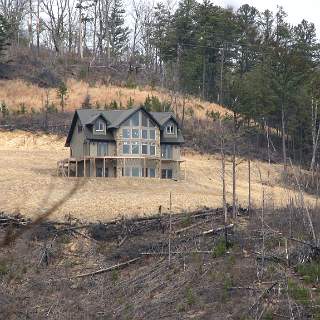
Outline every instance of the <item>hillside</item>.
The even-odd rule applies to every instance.
[[[68,89],[66,101],[65,111],[72,111],[80,107],[89,94],[92,106],[104,108],[105,105],[109,106],[111,102],[115,101],[120,106],[126,108],[129,100],[133,105],[139,105],[144,103],[147,97],[157,96],[163,102],[169,102],[176,113],[181,114],[184,103],[185,105],[185,112],[188,114],[192,113],[195,117],[202,118],[206,118],[206,113],[211,111],[218,112],[222,115],[228,113],[228,110],[216,104],[207,102],[191,97],[184,97],[178,94],[174,95],[169,91],[144,87],[130,88],[110,85],[108,86],[98,82],[94,86],[80,80],[69,79],[66,84]],[[59,100],[56,88],[42,88],[37,85],[21,80],[0,80],[0,102],[5,103],[10,111],[19,110],[23,104],[27,112],[36,111],[40,111],[43,107],[48,97],[49,104],[53,103],[60,110]]]
[[[195,209],[201,207],[221,207],[221,164],[219,155],[200,155],[185,149],[184,157],[186,164],[187,180],[181,182],[158,180],[123,179],[115,180],[91,179],[87,181],[83,180],[79,188],[70,200],[57,210],[51,218],[62,220],[69,214],[83,220],[109,220],[122,216],[149,215],[157,213],[160,205],[167,211],[169,203],[169,193],[172,192],[173,200],[173,211],[178,212]],[[6,191],[0,195],[1,210],[8,212],[20,212],[30,217],[35,217],[61,199],[74,186],[76,179],[56,177],[56,162],[68,156],[68,149],[64,147],[64,139],[53,135],[35,134],[19,131],[14,132],[0,132],[0,149],[1,153],[0,164],[1,188]],[[286,205],[290,192],[280,185],[282,166],[273,164],[270,168],[271,183],[265,187],[266,193],[275,207],[282,207]],[[261,204],[262,188],[259,171],[261,172],[263,183],[267,180],[269,165],[257,160],[252,163],[252,198],[254,203],[258,208]],[[239,205],[246,207],[248,196],[248,173],[247,164],[244,160],[237,168],[237,192]],[[232,196],[231,163],[227,165],[227,200],[231,203]],[[308,201],[313,202],[313,196],[305,196]]]

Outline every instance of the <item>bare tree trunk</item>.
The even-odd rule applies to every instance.
[[[312,135],[312,157],[310,167],[310,171],[312,172],[312,176],[314,176],[314,171],[316,159],[316,155],[318,147],[319,138],[320,132],[320,124],[318,124],[318,102],[314,102],[313,98],[312,100],[311,118],[312,124],[311,122],[312,131],[311,129]]]
[[[284,108],[284,104],[282,103],[281,113],[282,123],[282,141],[283,157],[284,173],[287,174],[287,160],[286,145],[286,141],[285,136],[286,138],[285,129],[285,121]]]
[[[251,161],[249,157],[248,162],[248,210],[250,216],[251,213]]]
[[[29,21],[28,25],[29,39],[29,47],[32,48],[33,46],[33,9],[32,0],[29,0]]]
[[[224,223],[226,228],[227,225],[228,217],[226,198],[226,190],[225,171],[225,162],[224,143],[224,134],[222,124],[220,119],[220,143],[221,163],[221,169],[222,189],[222,203],[224,215]],[[228,245],[227,230],[225,229],[225,242],[226,248]]]
[[[38,56],[40,52],[40,1],[42,0],[37,0],[37,52]]]
[[[236,218],[237,214],[237,206],[236,187],[236,114],[234,111],[233,135],[233,145],[232,162],[232,166],[233,194],[233,199],[232,208],[233,218]]]
[[[223,45],[221,56],[221,60],[220,73],[220,94],[219,101],[220,105],[223,105],[223,80],[224,64],[224,53],[225,53],[224,49],[225,49]]]

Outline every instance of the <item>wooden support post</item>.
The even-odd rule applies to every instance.
[[[76,160],[76,177],[78,177],[78,160]]]
[[[106,175],[106,171],[105,173],[106,169],[106,158],[104,158],[103,161],[103,176],[105,179]]]
[[[70,159],[68,159],[68,179],[70,176]]]
[[[143,177],[147,177],[146,168],[146,159],[144,156],[144,162],[143,173]]]
[[[162,161],[160,158],[159,167],[159,179],[161,179],[162,171]]]
[[[93,176],[96,177],[97,176],[96,173],[96,159],[94,156],[93,161],[93,172],[94,170]]]
[[[123,176],[125,176],[126,162],[126,158],[124,158],[123,161]]]
[[[84,177],[86,177],[86,159],[84,156]]]

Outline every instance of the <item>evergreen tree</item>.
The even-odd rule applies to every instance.
[[[9,32],[9,25],[7,21],[4,17],[4,16],[0,14],[0,57],[3,53],[3,52],[8,44]]]
[[[119,60],[128,46],[128,39],[129,31],[128,27],[125,27],[125,22],[124,18],[125,10],[123,6],[122,0],[113,0],[113,3],[110,16],[110,43],[111,57],[116,60]]]

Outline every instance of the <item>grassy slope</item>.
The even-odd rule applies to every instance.
[[[221,206],[221,197],[220,164],[219,155],[212,156],[193,154],[189,152],[185,156],[187,168],[187,180],[180,182],[157,180],[119,179],[91,179],[84,184],[69,201],[59,208],[52,218],[57,219],[64,219],[65,215],[70,214],[85,220],[104,220],[113,219],[122,215],[140,215],[157,213],[161,204],[165,211],[169,204],[169,192],[172,191],[173,197],[173,208],[175,212],[205,206],[216,207]],[[24,132],[0,132],[0,177],[1,189],[7,191],[0,194],[0,209],[9,212],[19,211],[33,217],[39,214],[63,197],[74,185],[75,179],[55,177],[56,161],[68,156],[68,150],[63,147],[64,140],[52,135],[36,135]],[[267,198],[271,198],[276,206],[282,206],[286,204],[289,192],[277,184],[281,171],[281,166],[274,165],[270,168],[271,186],[265,186]],[[260,169],[263,181],[267,179],[268,165],[255,160],[252,166],[252,197],[255,204],[260,207],[261,201],[262,187],[259,175]],[[248,175],[246,162],[242,162],[237,168],[238,172],[237,192],[239,204],[245,206],[247,202],[248,192]],[[230,204],[232,196],[231,164],[227,163],[227,195]],[[312,196],[307,196],[308,201],[313,201]]]
[[[80,107],[88,93],[94,106],[98,102],[102,107],[106,104],[110,104],[114,100],[126,107],[128,100],[133,99],[135,105],[139,105],[144,102],[147,96],[157,96],[160,100],[171,102],[177,112],[181,114],[183,103],[183,97],[178,95],[173,97],[168,91],[152,90],[149,88],[141,88],[131,89],[123,87],[109,86],[98,84],[94,86],[90,86],[85,82],[73,80],[67,80],[68,94],[66,104],[66,110],[71,111]],[[59,107],[59,101],[56,89],[44,89],[21,80],[0,80],[0,102],[5,102],[10,109],[14,110],[18,109],[20,104],[24,103],[28,109],[40,110],[46,100],[48,93],[49,101]],[[213,111],[225,114],[228,110],[218,105],[190,97],[185,100],[185,106],[186,110],[191,107],[194,111],[194,114],[199,117],[205,117],[207,111]]]

